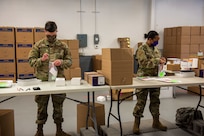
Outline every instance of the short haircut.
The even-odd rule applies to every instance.
[[[51,21],[47,21],[49,22],[46,22],[45,26],[45,30],[49,32],[53,32],[57,30],[57,26],[55,22]]]

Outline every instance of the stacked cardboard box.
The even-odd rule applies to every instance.
[[[0,136],[15,136],[15,132],[14,121],[14,111],[9,109],[1,109],[0,112],[0,130],[1,130],[0,132]]]
[[[93,58],[93,71],[101,70],[102,68],[101,64],[102,66],[102,55],[95,55],[91,58]]]
[[[131,48],[103,48],[102,51],[102,72],[106,79],[106,83],[110,85],[127,85],[132,84],[133,70],[133,49]]]
[[[74,39],[73,40],[69,40],[63,39],[65,40],[59,40],[67,44],[71,53],[72,61],[72,66],[68,69],[64,71],[66,80],[70,80],[73,77],[81,77],[81,69],[79,65],[79,41]]]
[[[164,31],[164,50],[163,52],[165,57],[174,57],[184,59],[182,58],[197,57],[197,53],[200,51],[204,51],[204,36],[201,31],[203,31],[203,27],[199,26],[180,26],[182,27],[165,28]]]
[[[44,38],[45,37],[44,28],[40,27],[34,27],[34,43],[35,43]]]
[[[16,52],[17,70],[17,78],[22,78],[33,77],[34,75],[34,68],[31,67],[28,62],[28,56],[29,52],[32,48],[34,41],[33,28],[22,28],[18,27],[17,29],[16,27]]]
[[[13,80],[13,82],[16,82],[16,69],[15,52],[15,31],[14,27],[0,27],[0,80]]]

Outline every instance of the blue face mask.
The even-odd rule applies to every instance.
[[[154,41],[152,44],[153,48],[154,47],[158,45],[158,41]]]

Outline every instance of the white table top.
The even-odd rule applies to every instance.
[[[171,76],[167,76],[164,78],[170,78],[170,79],[179,81],[181,82],[173,82],[175,83],[169,82],[165,82],[154,80],[144,81],[137,78],[133,78],[133,84],[131,85],[124,85],[110,86],[112,90],[113,89],[117,89],[134,88],[152,88],[161,87],[178,86],[191,86],[204,85],[204,78],[198,77],[189,77],[183,78],[185,77]]]
[[[10,88],[0,88],[0,96],[11,96],[28,95],[35,95],[52,94],[66,93],[81,92],[88,92],[105,91],[110,90],[110,87],[106,85],[104,86],[92,86],[86,82],[84,81],[83,80],[81,85],[71,85],[71,83],[70,81],[66,81],[66,85],[64,86],[57,86],[56,87],[55,82],[41,82],[40,84],[36,85],[24,86],[20,86],[16,84],[15,84]],[[33,90],[33,87],[39,87],[42,89],[40,90]],[[30,90],[24,91],[29,88],[32,90]],[[20,90],[19,92],[19,88],[21,88],[24,90]]]

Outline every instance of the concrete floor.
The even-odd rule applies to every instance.
[[[36,124],[35,124],[37,109],[36,103],[34,101],[34,96],[19,96],[0,104],[0,109],[14,109],[15,115],[15,132],[16,136],[33,136],[36,131]],[[175,123],[176,110],[181,107],[185,107],[189,106],[192,107],[196,107],[199,97],[195,95],[191,95],[185,92],[186,91],[176,90],[176,98],[161,98],[160,112],[162,118],[170,122]],[[77,103],[69,100],[65,100],[64,105],[64,111],[63,113],[64,117],[63,130],[72,134],[76,134],[77,123],[76,114],[77,114],[76,105]],[[132,115],[132,111],[137,101],[133,100],[134,101],[126,101],[121,104],[121,114],[122,122],[132,121],[135,119]],[[44,132],[45,136],[54,136],[56,130],[55,125],[52,118],[52,104],[50,100],[48,110],[49,116],[47,121],[44,127]],[[86,93],[73,93],[68,95],[69,97],[86,101]],[[148,100],[144,113],[144,119],[151,119],[151,115],[149,111],[148,105],[150,104]],[[100,102],[105,105],[105,113],[106,113],[105,117],[107,122],[107,117],[109,109],[110,101]],[[142,136],[158,136],[163,135],[163,132],[155,132],[155,134],[153,133],[146,134],[142,134]],[[173,130],[171,134],[164,133],[165,136],[171,136],[175,135],[175,136],[179,135],[179,130]],[[101,93],[96,93],[96,97],[100,95],[106,96],[110,92],[99,92]],[[109,124],[118,122],[113,118],[112,117]],[[114,103],[113,111],[117,112],[116,111],[116,103]],[[0,100],[2,100],[7,97],[0,97]],[[204,110],[200,108],[203,114]],[[204,99],[201,103],[204,104]]]

